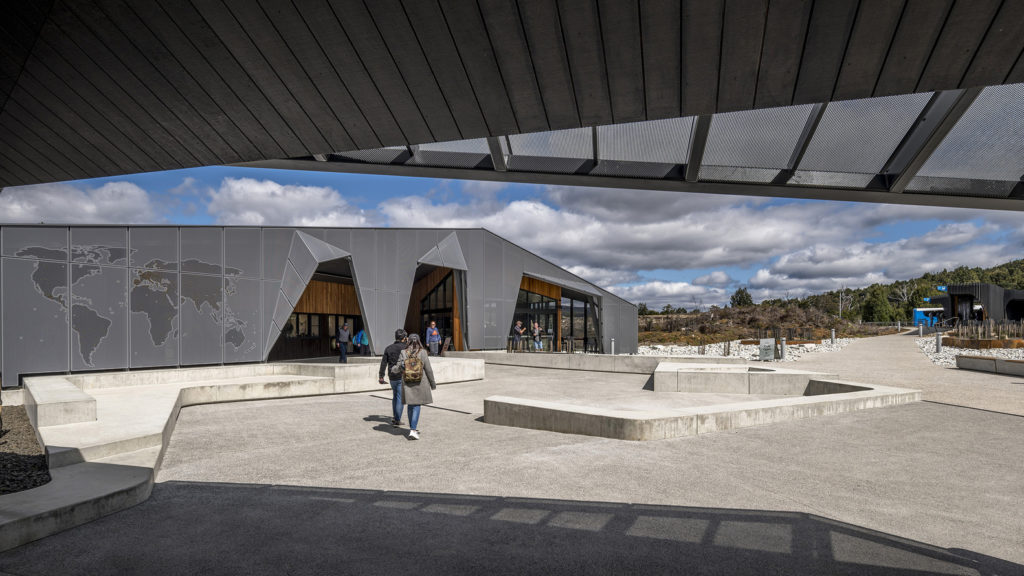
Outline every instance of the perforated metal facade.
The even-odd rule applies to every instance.
[[[0,373],[5,387],[18,386],[19,375],[265,361],[308,283],[316,272],[344,270],[357,289],[359,303],[374,351],[381,353],[397,327],[403,326],[418,265],[442,266],[465,273],[465,309],[461,314],[469,349],[504,349],[522,277],[526,274],[591,296],[602,312],[601,334],[606,350],[614,337],[617,353],[637,350],[637,307],[486,230],[182,227],[104,227],[0,226]]]

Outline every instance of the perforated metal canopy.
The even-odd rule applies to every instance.
[[[945,205],[1024,210],[1024,83],[975,89],[909,94],[554,131],[430,145],[428,157],[423,146],[342,153],[313,158],[251,163],[247,165],[314,170],[328,170],[527,182],[898,203]]]

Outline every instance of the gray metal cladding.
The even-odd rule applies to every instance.
[[[3,258],[3,295],[5,304],[2,316],[6,335],[3,344],[5,386],[18,386],[17,375],[31,372],[50,372],[67,371],[69,358],[68,289],[68,264],[64,263],[12,258]]]
[[[228,228],[224,230],[225,238],[225,275],[231,276],[236,275],[255,278],[261,278],[262,245],[261,238],[261,230],[257,228]]]
[[[180,321],[181,325],[181,365],[214,364],[222,362],[222,340],[221,336],[223,308],[223,278],[219,276],[196,275],[182,273],[180,290],[181,296]]]
[[[467,271],[461,315],[471,349],[504,348],[523,271],[569,288],[599,295],[605,306],[603,336],[617,338],[616,352],[636,351],[635,307],[485,230],[230,228],[215,227],[7,226],[0,228],[3,258],[0,267],[0,361],[6,387],[17,386],[20,374],[265,361],[296,304],[320,264],[348,257],[362,315],[376,353],[382,353],[396,327],[403,326],[419,262]]]
[[[178,270],[178,228],[129,228],[130,266],[161,270]]]
[[[123,368],[128,366],[128,323],[129,317],[128,304],[129,272],[128,268],[71,264],[71,370],[94,370]]]
[[[225,277],[223,281],[224,287],[224,303],[222,311],[223,325],[223,359],[224,363],[241,362],[255,362],[263,359],[261,344],[264,340],[261,328],[261,282],[257,279]]]
[[[40,228],[10,227],[3,229],[2,239],[3,251],[4,256],[62,261],[68,261],[68,228],[56,228],[50,227]]]
[[[127,240],[127,230],[123,228],[71,228],[71,261],[77,263],[105,265],[127,265],[128,261]]]
[[[207,227],[197,228],[182,228],[180,241],[181,253],[181,271],[186,272],[223,275],[223,228],[218,228]]]
[[[178,293],[179,274],[172,272],[167,272],[132,268],[130,276],[131,289],[130,294],[130,306],[131,314],[129,331],[131,348],[130,368],[163,366],[174,366],[179,364],[178,345],[179,334]]]

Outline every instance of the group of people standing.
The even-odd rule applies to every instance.
[[[362,328],[352,336],[348,323],[346,322],[336,329],[335,337],[339,347],[339,363],[347,363],[347,359],[348,351],[347,346],[351,341],[355,354],[366,355],[370,354],[368,333]]]
[[[540,351],[543,349],[542,342],[543,331],[539,323],[535,321],[530,328],[530,335],[532,338],[534,349]],[[527,332],[521,320],[517,320],[513,328],[513,342],[515,350],[519,350],[523,339]]]

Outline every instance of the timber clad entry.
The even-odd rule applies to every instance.
[[[419,334],[425,343],[425,332],[431,321],[435,321],[440,332],[442,339],[451,338],[451,349],[458,351],[464,349],[458,290],[454,272],[450,267],[434,267],[417,279],[413,286],[405,321],[404,329],[411,334]],[[428,268],[422,267],[420,272]]]
[[[270,354],[270,361],[334,356],[338,355],[337,345],[334,341],[335,330],[338,325],[347,322],[352,336],[365,328],[354,284],[347,280],[326,280],[314,279],[307,286]],[[349,352],[353,351],[350,343]]]

